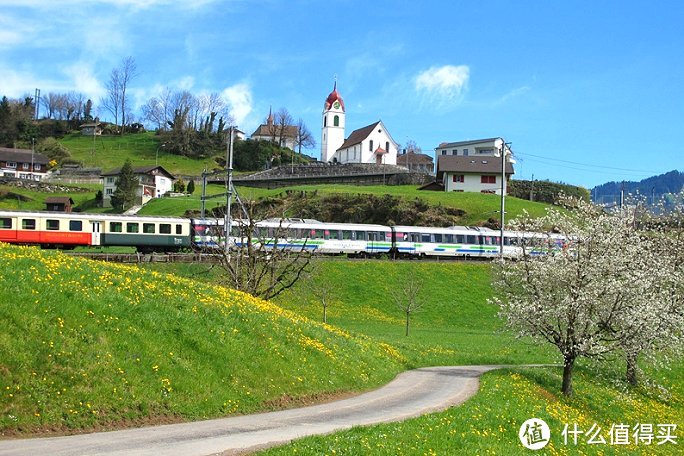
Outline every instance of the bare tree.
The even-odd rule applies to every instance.
[[[326,280],[319,272],[317,280],[309,282],[307,289],[322,307],[323,322],[327,324],[327,309],[334,302],[335,298],[339,291],[335,283],[330,280]]]
[[[129,113],[128,98],[127,92],[131,81],[137,74],[137,67],[134,59],[130,56],[123,59],[118,67],[111,70],[110,77],[105,86],[107,91],[107,96],[101,99],[101,104],[103,108],[114,116],[115,124],[119,126],[119,117],[121,120],[121,134],[124,134],[126,122],[126,118]]]
[[[286,145],[288,137],[292,138],[292,128],[294,121],[292,116],[286,108],[280,108],[275,115],[274,121],[275,131],[277,143],[280,147],[284,147]]]
[[[312,252],[306,248],[306,242],[298,247],[290,247],[284,248],[282,244],[287,236],[287,230],[282,222],[277,228],[265,229],[260,227],[252,216],[254,205],[250,203],[247,210],[248,215],[246,219],[238,220],[233,225],[233,232],[229,240],[229,249],[221,249],[220,260],[220,265],[226,273],[226,281],[228,286],[248,293],[263,299],[270,299],[290,288],[305,274],[309,273]]]
[[[391,294],[395,304],[402,312],[405,316],[405,336],[409,336],[410,319],[412,315],[420,310],[424,303],[420,296],[422,287],[414,275],[411,275],[406,278],[404,285],[399,290],[394,290]]]
[[[299,118],[296,125],[297,131],[295,141],[295,143],[298,149],[298,153],[301,155],[303,147],[308,149],[316,147],[316,142],[312,134],[301,118]]]

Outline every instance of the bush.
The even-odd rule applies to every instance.
[[[532,192],[532,201],[544,202],[550,204],[556,204],[560,193],[586,201],[590,201],[590,192],[586,188],[572,185],[547,181],[511,180],[508,187],[508,195],[522,199],[529,200]]]

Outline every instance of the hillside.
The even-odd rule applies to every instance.
[[[675,194],[684,190],[684,172],[674,170],[663,174],[647,178],[640,181],[610,182],[597,186],[592,189],[592,197],[595,202],[604,203],[619,201],[619,196],[624,186],[625,197],[629,194],[637,194],[644,195],[650,202],[653,197],[657,199],[666,194]]]
[[[216,417],[277,407],[341,391],[365,389],[388,381],[402,368],[394,348],[331,326],[321,325],[297,314],[238,292],[151,271],[72,258],[60,253],[0,244],[0,368],[0,435],[59,432],[88,428],[105,428]]]

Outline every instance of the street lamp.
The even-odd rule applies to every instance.
[[[505,212],[505,204],[506,182],[506,150],[512,143],[503,142],[501,149],[501,195],[500,218],[500,238],[499,242],[500,252],[499,251],[501,262],[504,258],[504,234]]]

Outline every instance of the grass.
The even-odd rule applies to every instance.
[[[51,196],[64,196],[71,197],[76,207],[89,207],[94,206],[96,192],[102,188],[98,185],[84,185],[76,186],[62,186],[74,188],[72,191],[50,193],[21,188],[7,185],[0,185],[0,208],[7,210],[46,210],[45,199]],[[80,190],[85,188],[85,191]]]
[[[171,173],[175,175],[192,176],[199,176],[205,168],[210,170],[218,166],[216,162],[210,158],[202,160],[194,159],[165,152],[157,136],[152,132],[147,132],[136,134],[90,137],[83,136],[76,132],[67,135],[59,141],[70,150],[72,158],[80,161],[87,167],[100,167],[104,171],[121,167],[126,159],[130,159],[134,167],[150,165],[157,163]]]
[[[240,292],[140,269],[73,258],[60,253],[0,244],[0,317],[3,327],[0,337],[0,436],[126,426],[137,424],[199,419],[265,410],[297,399],[351,390],[362,390],[387,382],[402,368],[391,347],[331,326],[323,325]]]

